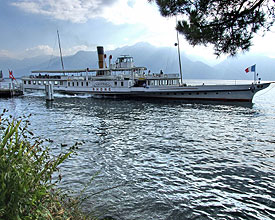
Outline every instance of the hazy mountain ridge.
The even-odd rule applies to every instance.
[[[275,59],[264,56],[248,55],[244,55],[236,57],[232,58],[229,58],[215,66],[214,68],[221,73],[223,79],[232,79],[232,75],[238,79],[252,79],[253,77],[253,72],[245,73],[245,69],[255,64],[256,64],[256,72],[260,75],[258,76],[264,80],[275,80]]]
[[[263,80],[275,80],[275,59],[262,56],[254,56],[244,55],[234,58],[229,58],[219,64],[212,67],[200,61],[191,61],[182,51],[181,56],[183,77],[187,79],[253,79],[253,73],[246,74],[244,69],[254,64],[257,64],[257,71]],[[127,46],[108,51],[104,51],[107,55],[106,63],[109,63],[108,58],[111,54],[113,58],[112,63],[119,55],[129,55],[134,57],[135,65],[138,66],[144,66],[153,72],[157,73],[161,70],[166,73],[178,73],[179,71],[178,57],[176,48],[162,47],[155,47],[147,43],[138,43],[132,46]],[[19,77],[30,74],[31,70],[61,70],[61,65],[60,58],[52,56],[38,56],[40,57],[29,58],[21,60],[13,59],[5,57],[0,57],[0,70],[3,69],[4,77],[8,77],[8,69],[13,70],[15,77]],[[63,57],[65,69],[76,69],[97,68],[98,59],[96,51],[80,51],[71,56],[67,56]]]

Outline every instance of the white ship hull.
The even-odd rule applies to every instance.
[[[100,81],[100,85],[97,81],[75,81],[75,86],[61,86],[60,81],[52,80],[47,80],[45,84],[49,83],[53,84],[54,92],[70,94],[90,94],[97,98],[147,98],[170,99],[176,99],[197,101],[204,100],[214,101],[245,102],[251,102],[255,93],[268,87],[270,83],[235,85],[210,85],[188,86],[157,86],[135,87],[129,87],[129,81],[121,81],[126,87],[116,87],[107,81]],[[35,85],[26,83],[24,86],[24,91],[41,90],[45,90],[45,85],[37,85],[38,81]],[[71,81],[64,82],[62,84],[67,84]]]

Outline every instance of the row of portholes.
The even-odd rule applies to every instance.
[[[40,85],[48,85],[50,84],[59,85],[60,82],[60,85],[63,85],[63,82],[61,81],[39,81],[33,80],[35,81],[27,80],[29,81],[24,80],[24,84],[28,84],[27,83],[30,85],[37,85],[35,84]]]
[[[69,82],[68,83],[69,88],[71,86],[75,86],[76,83],[76,86],[79,86],[80,84],[81,83],[82,88],[84,86],[84,82],[83,81],[81,82]],[[88,86],[88,82],[86,82],[86,86]]]
[[[102,91],[100,92],[107,91],[111,91],[111,88],[94,88],[91,90],[96,91]]]

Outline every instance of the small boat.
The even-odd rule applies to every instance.
[[[252,102],[253,96],[259,91],[268,87],[272,83],[262,83],[259,81],[249,84],[217,85],[208,85],[204,84],[198,85],[188,85],[182,82],[181,74],[166,74],[161,71],[158,73],[152,73],[145,67],[135,67],[133,57],[126,55],[119,56],[113,64],[112,57],[110,54],[108,66],[107,65],[103,46],[97,47],[98,57],[98,68],[93,69],[65,70],[38,70],[32,71],[31,75],[22,78],[23,87],[23,91],[38,90],[45,90],[45,85],[52,84],[55,92],[70,94],[90,94],[96,98],[142,98],[165,99],[177,99],[187,101],[202,101],[237,102]]]

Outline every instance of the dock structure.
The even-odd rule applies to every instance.
[[[20,96],[23,95],[23,91],[19,89],[12,89],[0,88],[0,98],[8,98],[16,96]]]
[[[16,86],[12,83],[7,83],[9,84],[1,82],[0,83],[0,98],[10,98],[15,96],[19,96],[23,95],[23,91],[21,87],[20,85],[20,87]]]

